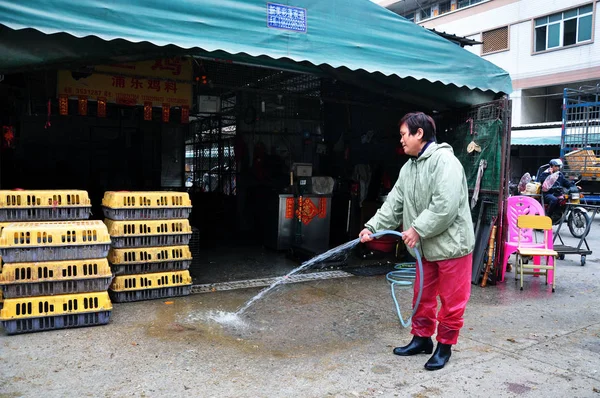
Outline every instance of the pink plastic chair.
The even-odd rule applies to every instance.
[[[517,225],[518,217],[522,215],[546,215],[542,206],[537,200],[527,196],[512,196],[507,199],[507,217],[508,233],[507,240],[504,244],[504,256],[502,266],[501,281],[504,281],[506,269],[510,256],[516,252],[519,244],[519,229]],[[521,238],[521,247],[544,248],[545,246],[543,242],[536,242],[533,230],[530,229],[522,231]],[[553,242],[552,231],[549,231],[549,248],[553,250]],[[548,276],[548,280],[553,282],[553,272],[549,271]],[[540,257],[534,257],[534,264],[540,264]],[[552,258],[546,261],[555,261]]]

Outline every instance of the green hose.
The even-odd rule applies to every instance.
[[[416,312],[420,303],[423,289],[423,267],[420,253],[416,247],[414,249],[418,267],[418,271],[421,276],[419,280],[419,288],[416,300],[411,314],[405,321],[403,316],[396,296],[395,289],[397,287],[404,288],[409,287],[414,285],[414,280],[416,277],[416,269],[414,268],[394,267],[398,270],[389,272],[386,276],[386,280],[390,283],[392,296],[401,325],[406,328],[411,324],[412,317]],[[402,233],[395,231],[385,230],[370,235],[374,238],[381,236],[390,234],[402,237]]]

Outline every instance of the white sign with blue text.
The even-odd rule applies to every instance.
[[[307,16],[306,9],[297,7],[295,7],[269,2],[267,5],[267,24],[269,28],[274,28],[306,33],[307,31]]]

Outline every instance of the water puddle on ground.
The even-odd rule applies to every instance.
[[[205,312],[195,312],[188,315],[186,321],[192,323],[201,322],[209,324],[217,324],[226,329],[243,330],[247,329],[249,326],[248,322],[236,313],[216,310],[210,310]]]

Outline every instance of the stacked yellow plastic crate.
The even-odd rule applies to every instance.
[[[0,312],[0,319],[7,333],[12,334],[63,328],[107,324],[113,307],[106,291],[113,277],[106,258],[110,247],[110,237],[105,225],[100,221],[86,221],[90,216],[91,204],[86,191],[0,191],[0,254],[2,261],[0,283],[4,300]]]
[[[112,247],[109,254],[109,261],[115,277],[109,289],[110,297],[116,302],[125,302],[187,295],[191,292],[192,281],[188,270],[192,260],[188,245],[192,233],[188,218],[192,208],[188,193],[177,192],[114,192],[110,191],[105,193],[102,203],[107,226],[112,239]]]

